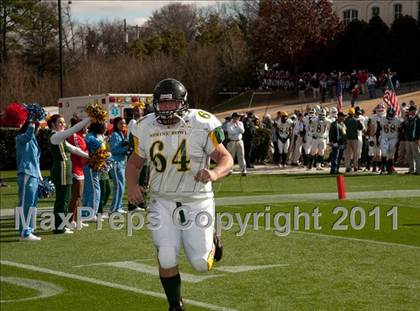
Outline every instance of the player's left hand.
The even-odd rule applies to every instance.
[[[195,177],[195,180],[199,182],[206,183],[210,181],[215,181],[217,178],[216,173],[211,170],[206,169],[202,169],[198,171]]]

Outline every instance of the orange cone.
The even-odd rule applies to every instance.
[[[338,195],[338,199],[341,200],[345,200],[346,198],[346,193],[345,189],[344,176],[342,175],[340,175],[336,177],[337,187]]]

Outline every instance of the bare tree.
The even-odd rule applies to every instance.
[[[63,39],[65,55],[64,62],[65,60],[65,68],[70,68],[76,65],[80,60],[83,55],[83,50],[84,36],[80,34],[80,30],[83,30],[83,27],[74,23],[71,12],[70,5],[66,5],[63,10]]]
[[[208,109],[209,107],[210,101],[218,89],[222,72],[218,56],[218,46],[210,46],[196,46],[191,48],[185,64],[186,75],[185,76],[185,83],[190,93],[190,103],[196,108],[201,108]]]
[[[123,21],[119,20],[112,21],[114,22],[103,21],[99,22],[98,26],[98,30],[100,34],[101,44],[100,49],[103,54],[109,55],[113,55],[120,54],[125,52],[125,45],[124,36]]]
[[[190,5],[179,3],[171,3],[154,12],[152,16],[145,25],[144,29],[147,29],[153,33],[163,33],[173,28],[181,30],[185,35],[188,42],[192,41],[195,38],[197,30],[197,24],[198,18],[197,9],[194,5]]]

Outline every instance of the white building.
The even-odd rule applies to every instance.
[[[379,15],[384,22],[389,26],[393,23],[395,19],[404,15],[409,15],[419,21],[420,17],[420,0],[377,0],[373,1],[365,0],[333,0],[333,9],[344,23],[347,24],[356,19],[368,22],[373,17]]]

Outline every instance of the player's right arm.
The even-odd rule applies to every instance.
[[[127,186],[127,193],[128,201],[133,204],[138,204],[144,201],[143,196],[144,188],[138,184],[139,176],[143,168],[144,163],[146,160],[146,154],[144,148],[144,140],[139,133],[145,133],[138,127],[132,129],[133,140],[134,144],[134,151],[129,158],[126,166],[125,175]],[[140,140],[142,142],[140,145]]]

